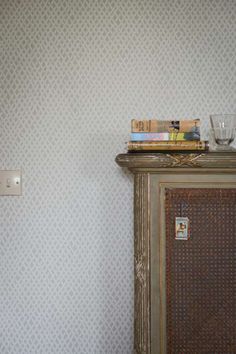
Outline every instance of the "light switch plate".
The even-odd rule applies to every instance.
[[[22,193],[22,181],[21,170],[0,170],[0,195],[5,196],[20,196]]]

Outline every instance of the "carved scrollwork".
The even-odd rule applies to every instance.
[[[204,154],[195,154],[191,153],[193,154],[166,154],[166,155],[170,160],[170,162],[168,166],[165,167],[179,167],[183,166],[196,167],[201,167],[199,163],[196,161]]]

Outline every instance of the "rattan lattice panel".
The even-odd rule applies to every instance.
[[[177,188],[166,190],[166,280],[167,354],[198,354],[202,353],[213,354],[223,354],[236,353],[236,225],[236,189],[187,189]],[[190,239],[186,241],[175,240],[175,217],[188,217],[190,221]]]

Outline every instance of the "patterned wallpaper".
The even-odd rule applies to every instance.
[[[131,118],[179,118],[198,117],[203,120],[202,134],[207,138],[208,118],[210,113],[231,113],[236,111],[236,2],[232,0],[108,0],[0,0],[1,87],[0,96],[0,169],[23,168],[23,197],[0,197],[0,353],[5,354],[32,354],[37,353],[132,354],[133,328],[133,246],[132,223],[132,176],[114,163],[115,155],[124,151],[124,142],[128,139]]]

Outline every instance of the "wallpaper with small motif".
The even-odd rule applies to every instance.
[[[125,143],[129,138],[131,118],[149,118],[171,119],[200,118],[202,122],[202,137],[207,139],[210,113],[236,113],[236,0],[0,0],[0,169],[22,169],[24,194],[20,197],[0,197],[0,354],[131,354],[133,338],[133,220],[132,216],[133,178],[128,172],[118,167],[114,161],[116,155],[125,151]]]

